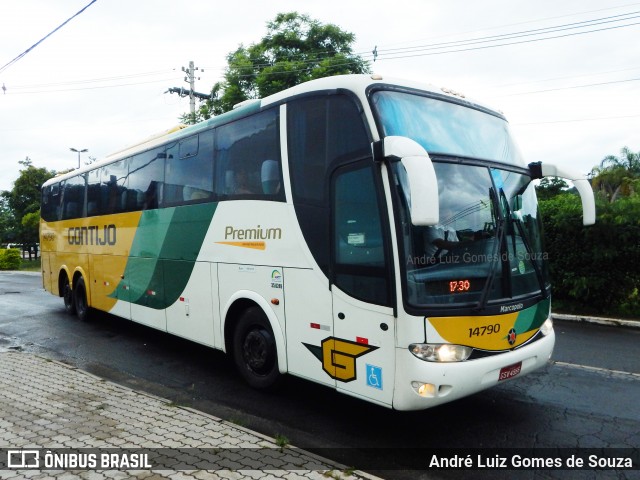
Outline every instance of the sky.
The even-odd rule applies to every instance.
[[[527,161],[548,161],[587,173],[607,155],[617,155],[623,146],[640,152],[640,3],[627,0],[401,0],[389,1],[291,0],[224,2],[193,0],[185,2],[162,0],[98,0],[14,63],[7,64],[89,4],[91,0],[0,0],[0,190],[10,190],[22,167],[18,162],[29,156],[34,166],[60,171],[78,166],[78,155],[69,149],[89,150],[81,155],[81,162],[101,158],[178,124],[180,115],[189,110],[189,100],[166,92],[169,87],[187,86],[182,69],[192,60],[198,68],[195,91],[207,92],[223,76],[227,55],[241,44],[258,43],[266,32],[266,23],[282,12],[298,11],[324,23],[333,23],[356,36],[353,51],[372,61],[375,46],[378,54],[371,70],[380,75],[420,81],[460,92],[504,112]]]

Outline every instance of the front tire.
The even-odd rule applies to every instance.
[[[267,319],[259,307],[251,307],[244,312],[239,320],[234,332],[233,341],[233,355],[235,363],[240,373],[250,386],[257,389],[273,389],[280,381],[282,376],[279,371],[278,365],[276,344],[273,332]]]
[[[73,300],[75,307],[76,313],[79,319],[83,321],[87,321],[89,314],[89,308],[87,300],[86,289],[85,283],[83,277],[79,277],[75,284],[73,296]]]

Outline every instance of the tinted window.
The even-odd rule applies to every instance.
[[[54,221],[59,220],[61,203],[61,191],[60,184],[58,183],[43,188],[42,193],[41,216],[45,221]]]
[[[287,105],[288,151],[294,205],[297,217],[307,244],[320,268],[329,278],[330,252],[330,211],[329,187],[331,171],[337,166],[370,155],[370,142],[363,119],[355,102],[344,94],[300,99]]]
[[[278,123],[278,109],[272,109],[220,127],[216,131],[215,149],[216,167],[216,193],[223,199],[245,199],[284,200],[284,192],[282,186],[282,178]]]
[[[64,184],[63,203],[61,220],[83,217],[85,215],[84,210],[85,188],[85,178],[83,174],[66,180]]]
[[[345,170],[336,177],[334,188],[334,248],[335,282],[339,288],[356,298],[376,304],[389,305],[390,299],[385,264],[385,252],[381,216],[373,173],[371,165],[355,170]]]
[[[213,199],[213,132],[209,131],[187,138],[168,146],[167,151],[165,193],[164,203],[168,205],[176,205],[206,201]]]
[[[349,97],[342,95],[301,99],[288,105],[288,138],[289,158],[292,175],[292,187],[295,201],[316,203],[325,201],[327,178],[331,165],[343,163],[356,158],[368,155],[370,151],[370,141],[357,105]]]
[[[102,208],[102,204],[106,202],[106,187],[103,192],[100,180],[100,175],[101,169],[96,169],[88,172],[87,175],[87,216],[93,216],[98,215]]]
[[[129,179],[128,188],[126,194],[126,207],[127,211],[147,209],[154,209],[159,207],[162,191],[162,186],[164,179],[164,161],[165,157],[164,148],[158,148],[137,155],[132,158],[129,167]]]
[[[100,172],[101,192],[104,201],[101,205],[100,214],[108,214],[126,212],[127,200],[128,174],[127,160],[121,160],[102,167]]]

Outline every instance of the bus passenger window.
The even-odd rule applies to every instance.
[[[284,191],[282,187],[282,178],[278,123],[278,109],[272,109],[220,127],[216,130],[215,151],[216,177],[216,194],[223,199],[252,199],[284,201]]]
[[[100,178],[100,169],[95,169],[87,172],[87,216],[89,217],[98,215],[100,213],[102,200]]]
[[[164,161],[165,157],[164,148],[158,148],[134,156],[131,160],[129,168],[129,183],[127,193],[127,210],[142,210],[155,209],[159,207],[161,195],[161,187],[164,181]]]
[[[164,196],[164,205],[179,205],[209,201],[213,200],[213,131],[206,131],[182,140],[168,147],[166,158]]]
[[[100,178],[101,186],[101,194],[102,198],[100,214],[107,214],[120,213],[125,211],[125,206],[126,192],[128,184],[128,173],[127,160],[124,159],[107,165],[101,168]]]
[[[84,217],[85,187],[85,175],[80,175],[66,180],[64,187],[62,210],[62,220]]]
[[[61,197],[60,193],[61,189],[61,184],[57,183],[58,184],[53,184],[42,189],[41,217],[47,222],[59,220],[61,203]]]

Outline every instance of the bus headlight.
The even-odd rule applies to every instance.
[[[466,360],[471,354],[473,350],[471,347],[449,344],[410,344],[409,349],[413,355],[422,360],[433,362],[458,362]]]
[[[553,322],[551,317],[549,317],[543,324],[540,328],[541,333],[545,336],[549,335],[553,330]]]

